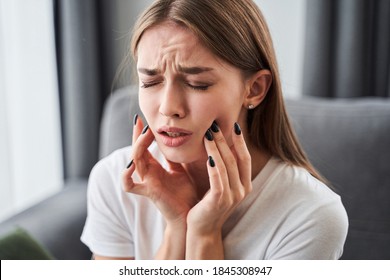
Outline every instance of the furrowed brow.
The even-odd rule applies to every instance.
[[[208,67],[188,67],[178,66],[178,68],[179,72],[190,75],[194,75],[199,74],[206,72],[212,71],[215,69]],[[156,69],[150,69],[141,67],[137,69],[139,73],[141,73],[150,76],[155,76],[159,74],[160,74],[160,70]]]
[[[159,74],[161,72],[157,69],[153,69],[143,68],[137,68],[138,72],[149,76],[155,76]]]
[[[179,66],[178,68],[180,72],[184,73],[185,74],[193,75],[200,74],[204,72],[207,72],[215,70],[213,68],[205,67],[187,67]]]

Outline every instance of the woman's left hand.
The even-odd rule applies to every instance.
[[[188,232],[193,236],[203,237],[221,234],[222,226],[237,206],[250,192],[252,188],[251,179],[251,158],[239,126],[235,124],[232,134],[233,147],[229,147],[221,131],[213,132],[213,140],[204,140],[207,153],[209,157],[207,165],[210,183],[210,189],[201,201],[192,208],[188,214],[187,219]]]

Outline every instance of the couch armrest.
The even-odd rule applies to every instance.
[[[90,259],[91,253],[85,245],[80,241],[80,237],[85,221],[87,213],[86,193],[87,189],[87,179],[80,179],[66,182],[65,187],[58,193],[22,212],[13,216],[0,224],[0,235],[3,235],[13,230],[17,227],[23,228],[49,251],[56,259]]]

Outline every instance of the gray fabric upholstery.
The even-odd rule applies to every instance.
[[[129,86],[116,91],[106,102],[101,125],[100,138],[101,139],[100,146],[100,158],[105,157],[115,150],[119,148],[131,145],[132,141],[133,122],[133,118],[135,114],[142,116],[138,103],[137,87],[133,86]]]

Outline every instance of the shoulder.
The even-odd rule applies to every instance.
[[[348,220],[346,212],[339,195],[337,194],[326,185],[311,175],[306,169],[288,164],[276,159],[272,159],[273,168],[262,192],[266,199],[274,202],[273,209],[278,214],[280,242],[274,256],[290,258],[304,258],[308,259],[319,258],[324,259],[340,257],[347,233],[348,225]],[[292,255],[293,246],[302,246],[302,250],[298,250]],[[285,250],[279,250],[282,246]]]
[[[117,150],[113,152],[109,155],[99,160],[92,169],[91,171],[91,175],[89,176],[97,176],[108,173],[113,173],[116,171],[123,170],[128,165],[125,163],[130,161],[132,146],[128,146]]]
[[[315,213],[317,217],[334,216],[332,217],[338,216],[342,219],[346,218],[346,212],[341,200],[340,196],[325,184],[313,176],[304,168],[295,166],[279,161],[277,161],[277,165],[274,176],[270,185],[273,186],[275,193],[284,203],[289,205],[297,211],[301,211],[308,215]]]
[[[313,205],[314,202],[319,203],[327,203],[340,202],[340,196],[336,193],[324,183],[314,177],[304,168],[288,164],[273,157],[271,160],[272,170],[269,175],[265,184],[265,188],[281,198],[285,199],[300,205],[306,201],[311,201],[307,204]]]
[[[88,187],[87,194],[90,207],[101,208],[103,204],[111,208],[115,205],[120,205],[117,202],[119,198],[122,194],[121,175],[130,160],[131,151],[131,147],[130,146],[114,151],[114,152],[98,161],[91,170],[88,181]]]

